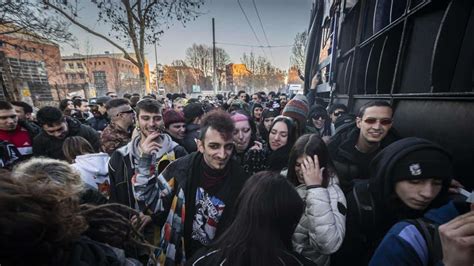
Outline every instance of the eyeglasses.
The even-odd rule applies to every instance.
[[[129,114],[134,113],[136,112],[132,109],[129,110],[125,111],[123,111],[118,113],[117,116],[121,114]]]
[[[336,117],[337,117],[345,113],[344,111],[338,111],[340,112],[335,112],[332,114]]]
[[[312,117],[312,119],[317,120],[321,119],[325,120],[326,118],[326,116],[324,115],[316,115]]]
[[[393,123],[391,122],[393,122],[391,118],[384,118],[380,119],[374,118],[368,118],[364,120],[365,123],[370,124],[374,124],[378,121],[379,121],[381,125],[389,125]]]

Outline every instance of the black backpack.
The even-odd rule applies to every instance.
[[[369,242],[370,234],[377,225],[376,214],[376,210],[373,198],[369,191],[369,183],[365,181],[354,185],[353,190],[353,194],[358,214],[359,220],[358,222],[365,237],[365,241]],[[438,230],[438,225],[424,218],[419,218],[417,219],[410,219],[405,221],[414,225],[426,241],[428,254],[428,265],[433,266],[442,260],[442,248]]]

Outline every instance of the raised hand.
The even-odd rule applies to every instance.
[[[323,179],[323,174],[324,168],[320,168],[319,163],[318,157],[319,156],[315,155],[312,159],[309,155],[305,157],[301,166],[304,181],[307,186],[316,185],[322,185]]]
[[[158,151],[162,146],[159,142],[158,144],[157,138],[159,138],[160,134],[161,133],[156,131],[154,132],[153,132],[149,135],[146,138],[143,143],[140,144],[140,148],[143,155],[144,154],[150,155]]]

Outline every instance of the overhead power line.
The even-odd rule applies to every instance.
[[[269,43],[267,35],[265,30],[260,16],[259,13],[258,9],[256,5],[255,0],[252,0],[254,8],[256,12],[261,27],[266,41],[267,46],[270,47],[270,43]],[[271,49],[269,48],[270,53],[272,60],[273,62],[274,60],[273,54]]]
[[[287,47],[291,47],[294,45],[254,45],[248,44],[232,43],[220,42],[216,42],[216,44],[226,45],[233,46],[251,47],[258,48],[278,48]]]
[[[242,6],[240,2],[240,0],[237,0],[238,3],[241,10],[253,33],[256,39],[260,46],[262,46],[260,40],[257,35],[249,19]],[[266,58],[267,56],[263,47],[259,47],[261,48],[263,53]]]

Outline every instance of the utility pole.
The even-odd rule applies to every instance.
[[[215,43],[216,45],[215,38],[215,20],[216,19],[212,18],[212,26],[213,44],[213,83],[214,93],[217,94],[217,81],[216,64],[216,48]]]
[[[156,41],[154,42],[155,56],[155,69],[156,73],[155,71],[156,77],[156,95],[160,94],[159,93],[159,85],[158,81],[159,77],[159,73],[157,57],[157,52]]]

